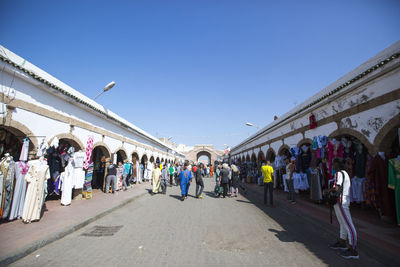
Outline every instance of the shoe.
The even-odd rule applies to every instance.
[[[359,255],[357,251],[349,248],[350,249],[345,250],[340,253],[340,257],[341,256],[346,259],[359,259]]]
[[[296,204],[296,201],[292,201],[291,204]]]
[[[203,199],[203,196],[201,195],[199,195],[198,198]]]
[[[348,249],[346,244],[341,243],[343,242],[338,241],[337,242],[329,246],[331,249],[338,250],[346,250]]]
[[[183,197],[181,197],[181,201],[184,201],[186,199]]]

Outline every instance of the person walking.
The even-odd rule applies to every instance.
[[[118,162],[117,175],[117,181],[118,187],[117,185],[117,190],[121,190],[125,191],[127,190],[126,177],[127,175],[126,170],[122,163],[123,162]]]
[[[106,186],[105,193],[108,194],[109,192],[110,186],[111,181],[112,183],[112,193],[115,194],[116,194],[117,178],[116,173],[117,175],[117,166],[114,164],[113,163],[112,159],[110,160],[110,164],[107,168]]]
[[[181,165],[179,164],[181,163],[178,163],[176,169],[176,186],[179,186],[180,184],[180,176],[182,169]]]
[[[350,259],[359,259],[359,255],[356,248],[357,246],[357,233],[353,223],[352,218],[350,212],[350,191],[351,183],[349,175],[344,169],[344,165],[340,159],[337,158],[333,160],[333,164],[332,168],[335,173],[335,179],[333,188],[330,189],[330,191],[334,191],[338,196],[338,201],[334,206],[334,210],[338,221],[340,225],[340,237],[338,241],[329,247],[336,250],[343,250],[340,254],[343,258]],[[347,239],[349,246],[345,243]]]
[[[169,181],[169,170],[166,165],[164,163],[161,175],[161,188],[162,194],[166,194],[167,188]]]
[[[156,165],[156,166],[152,172],[152,195],[157,194],[159,192],[160,188],[161,171],[157,162]]]
[[[214,172],[214,168],[212,164],[210,164],[210,176],[213,177]]]
[[[207,164],[206,170],[206,174],[209,179],[210,176],[210,168]]]
[[[288,196],[288,201],[292,203],[292,204],[296,204],[295,192],[293,178],[293,174],[295,169],[295,165],[287,158],[285,159],[286,163],[286,182],[288,189],[289,193]]]
[[[264,179],[264,205],[267,205],[267,198],[269,194],[269,205],[272,206],[273,206],[273,181],[274,171],[269,160],[267,163],[264,162],[262,167],[261,168],[261,172],[263,173]]]
[[[232,196],[238,197],[238,188],[240,176],[240,172],[236,165],[233,164],[231,167],[232,173],[232,180],[231,178],[232,184]]]
[[[200,198],[201,199],[203,198],[202,193],[204,188],[203,175],[204,166],[201,163],[200,165],[195,175],[196,175],[196,198]]]
[[[181,201],[183,201],[187,198],[189,186],[192,180],[192,173],[189,169],[188,171],[188,165],[186,162],[184,165],[184,169],[180,172],[179,176],[181,192]]]
[[[229,178],[229,172],[230,172],[228,164],[224,163],[221,170],[220,171],[220,183],[223,188],[223,198],[226,198],[228,192]]]
[[[172,187],[174,180],[175,172],[175,168],[173,164],[171,164],[169,168],[170,180],[170,187]]]

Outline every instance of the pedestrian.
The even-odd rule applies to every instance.
[[[188,171],[188,163],[185,163],[184,165],[184,169],[181,171],[179,176],[181,192],[182,198],[181,196],[181,201],[183,201],[187,198],[189,186],[192,180],[192,173],[189,169]]]
[[[116,173],[117,175],[117,168],[115,164],[114,165],[112,159],[110,159],[110,164],[107,168],[106,188],[105,193],[107,194],[109,193],[110,185],[111,181],[112,183],[112,193],[115,194],[116,194],[117,178]]]
[[[119,163],[118,161],[117,176],[117,181],[118,187],[117,185],[117,190],[122,190],[126,191],[127,190],[126,177],[127,175],[126,170],[121,161]]]
[[[160,170],[159,165],[157,162],[156,165],[153,171],[152,172],[152,195],[157,194],[159,192],[160,188],[161,171]]]
[[[229,172],[230,172],[228,164],[224,163],[221,170],[220,171],[220,184],[223,188],[223,198],[226,198],[228,192],[229,180]]]
[[[296,203],[295,192],[293,179],[293,175],[295,167],[295,165],[287,158],[285,159],[286,165],[286,182],[288,189],[289,193],[288,196],[288,201],[294,204]],[[293,162],[293,157],[292,160]]]
[[[126,186],[130,186],[131,182],[132,173],[133,171],[133,167],[132,163],[131,163],[127,160],[125,160],[125,162],[124,167],[126,172],[126,176],[125,180],[126,182]]]
[[[200,164],[200,165],[196,173],[195,172],[196,184],[196,198],[200,198],[201,199],[203,198],[202,194],[204,187],[203,176],[203,172],[204,168],[203,164]]]
[[[238,187],[240,176],[240,172],[236,165],[233,164],[231,167],[232,171],[232,195],[233,193],[236,198],[238,195]]]
[[[214,168],[211,164],[210,166],[210,176],[213,177],[214,172]]]
[[[272,167],[270,161],[267,161],[267,163],[263,162],[261,169],[262,174],[263,172],[264,180],[264,205],[267,205],[267,197],[269,194],[269,205],[272,206],[273,206],[273,180],[274,172]]]
[[[351,183],[349,175],[345,169],[343,162],[337,158],[333,160],[333,164],[332,168],[335,173],[335,179],[333,188],[329,189],[338,195],[337,202],[334,206],[334,210],[338,221],[340,225],[340,237],[337,242],[330,246],[332,249],[339,250],[343,250],[340,254],[343,258],[350,259],[359,259],[359,255],[356,249],[357,245],[357,233],[353,223],[352,218],[350,212],[350,191]],[[347,239],[349,246],[345,243]]]
[[[180,163],[178,163],[176,169],[176,177],[175,175],[176,179],[176,186],[179,186],[180,184],[180,174],[182,170]]]
[[[169,168],[170,180],[170,187],[172,187],[174,179],[175,173],[175,171],[174,164],[171,164]]]
[[[207,164],[206,173],[206,174],[209,179],[210,175],[210,168]]]
[[[162,194],[166,194],[167,188],[169,181],[169,170],[166,165],[165,163],[163,166],[163,168],[161,174],[161,188]]]

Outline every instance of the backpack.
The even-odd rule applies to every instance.
[[[329,190],[325,196],[327,203],[331,205],[332,206],[338,203],[340,197],[342,196],[343,192],[343,183],[340,189],[341,190]],[[344,180],[345,176],[343,172],[341,170],[340,173],[342,173],[343,178],[343,182],[344,184]]]

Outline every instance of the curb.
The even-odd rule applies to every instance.
[[[71,226],[69,226],[61,230],[36,241],[19,249],[13,253],[5,256],[0,261],[0,266],[6,266],[24,257],[38,249],[50,244],[53,242],[58,240],[80,229],[97,220],[126,205],[147,194],[147,191],[145,191],[138,195],[131,198],[127,199],[119,204],[100,213],[94,216]]]
[[[358,238],[359,240],[358,245],[365,254],[376,255],[375,259],[385,266],[400,266],[400,258],[388,251],[382,249],[376,246],[370,242],[362,238]],[[309,216],[305,213],[299,210],[294,207],[283,204],[281,200],[276,199],[277,202],[281,203],[286,209],[290,210],[290,214],[300,217],[304,220],[316,227],[322,230],[321,231],[333,236],[333,237],[337,237],[339,232],[333,225],[324,222]],[[262,195],[262,193],[257,191],[252,188],[246,186],[246,190],[257,195]]]

